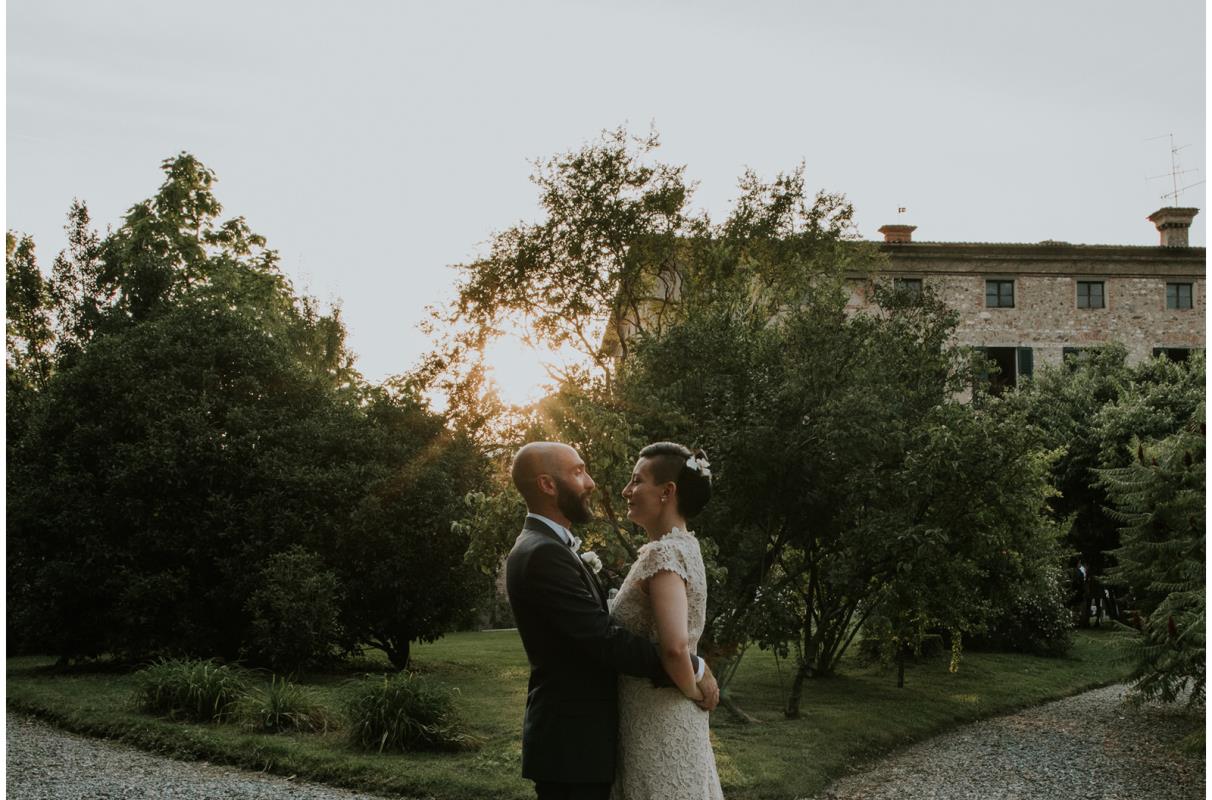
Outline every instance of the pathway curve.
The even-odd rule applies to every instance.
[[[37,720],[11,712],[6,714],[6,798],[17,800],[200,800],[382,800],[379,796],[310,784],[303,784],[280,777],[225,766],[175,760],[137,750],[120,743],[63,732]]]
[[[1086,800],[1197,800],[1205,797],[1205,767],[1202,755],[1179,755],[1177,743],[1192,728],[1180,710],[1151,704],[1137,709],[1123,704],[1126,686],[1116,684],[1010,715],[975,723],[899,751],[863,771],[833,783],[817,800],[1051,800],[1065,797]]]
[[[1151,705],[1138,709],[1123,705],[1124,686],[1100,689],[1015,714],[972,724],[906,749],[832,785],[817,800],[1051,800],[1062,797],[1086,800],[1193,800],[1205,797],[1205,767],[1202,755],[1184,756],[1177,754],[1177,741],[1190,727],[1176,710]],[[58,800],[66,798],[141,800],[164,798],[182,800],[381,800],[378,796],[293,781],[229,767],[168,759],[121,744],[69,734],[22,715],[7,713],[6,796],[15,800]]]

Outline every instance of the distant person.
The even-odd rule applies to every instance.
[[[508,557],[506,567],[506,591],[531,668],[523,727],[522,776],[534,781],[538,800],[607,800],[616,774],[616,744],[618,737],[618,674],[630,675],[663,685],[661,691],[705,719],[720,697],[716,681],[701,659],[687,653],[685,668],[669,673],[657,645],[647,638],[615,625],[608,614],[605,590],[575,551],[579,544],[569,527],[591,520],[589,501],[595,485],[577,451],[565,444],[539,441],[522,447],[514,457],[511,478],[529,509],[523,529]]]

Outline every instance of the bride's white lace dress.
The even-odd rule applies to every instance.
[[[619,726],[618,759],[611,800],[722,800],[722,792],[709,737],[709,714],[684,697],[677,688],[654,688],[647,678],[619,676]],[[657,637],[650,601],[642,582],[664,569],[680,575],[686,582],[688,605],[688,628],[691,653],[695,651],[704,626],[706,605],[706,575],[698,541],[692,533],[675,528],[659,540],[642,546],[610,609],[616,623],[656,643]]]

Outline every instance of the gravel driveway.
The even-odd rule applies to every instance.
[[[1205,767],[1202,756],[1183,757],[1174,753],[1176,742],[1190,727],[1175,710],[1152,706],[1136,709],[1123,705],[1124,686],[1112,686],[1004,717],[972,724],[894,754],[861,773],[842,779],[818,796],[818,800],[1002,800],[1052,800],[1057,797],[1090,800],[1193,800],[1204,797]],[[35,720],[7,713],[7,796],[13,800],[130,799],[210,800],[244,798],[259,800],[378,800],[377,796],[306,784],[222,766],[172,760],[138,751],[121,744],[64,733]]]
[[[1205,797],[1205,766],[1202,756],[1178,756],[1175,745],[1191,726],[1176,709],[1150,705],[1135,709],[1122,704],[1126,688],[1118,684],[1007,716],[971,724],[893,754],[864,771],[835,782],[817,800],[888,800],[906,798],[937,800],[1053,800],[1058,797],[1085,800],[1197,800]]]
[[[292,781],[279,777],[210,764],[174,760],[136,750],[123,744],[65,733],[36,720],[12,713],[6,714],[6,797],[17,800],[184,800],[381,800],[378,796]]]

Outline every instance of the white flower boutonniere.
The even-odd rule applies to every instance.
[[[591,551],[587,551],[579,555],[581,559],[592,571],[595,574],[599,573],[603,567],[602,562],[595,552]]]

